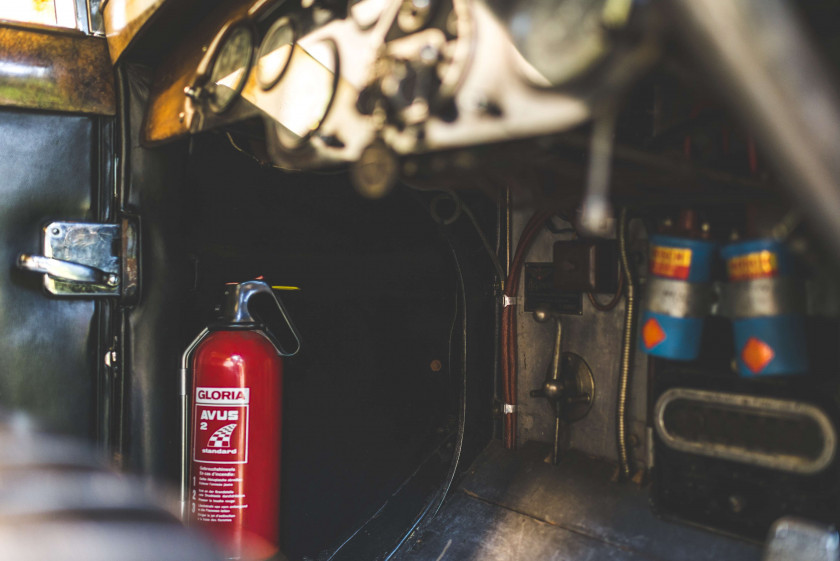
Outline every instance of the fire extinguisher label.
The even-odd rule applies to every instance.
[[[195,430],[194,461],[201,463],[234,464],[243,464],[248,462],[249,388],[225,388],[197,387],[195,391],[194,424]]]

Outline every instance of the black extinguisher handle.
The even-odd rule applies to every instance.
[[[272,288],[262,280],[252,280],[246,282],[230,284],[226,286],[222,308],[222,317],[224,324],[233,326],[238,325],[251,325],[259,323],[250,309],[250,302],[253,297],[259,295],[269,295],[273,301],[290,331],[294,340],[295,346],[293,350],[287,352],[273,333],[265,326],[265,333],[280,357],[290,357],[296,355],[301,350],[301,338],[285,307]]]

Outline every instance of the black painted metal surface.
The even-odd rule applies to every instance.
[[[179,360],[184,348],[184,297],[192,282],[192,270],[183,250],[181,188],[186,154],[185,145],[176,144],[165,150],[146,150],[139,146],[139,131],[148,94],[148,69],[140,65],[128,65],[120,69],[118,87],[121,99],[122,153],[118,184],[121,211],[141,216],[140,303],[132,309],[121,311],[122,317],[113,324],[113,334],[120,341],[119,367],[114,374],[113,400],[116,412],[111,439],[116,458],[129,470],[177,481],[179,449]]]
[[[450,561],[459,560],[512,561],[542,559],[577,561],[588,560],[725,560],[751,561],[760,559],[760,550],[751,544],[681,525],[665,522],[655,517],[648,506],[647,491],[632,484],[615,484],[611,480],[615,467],[610,463],[594,460],[576,453],[566,455],[557,467],[544,462],[547,452],[543,447],[529,447],[514,453],[503,449],[495,440],[476,461],[458,490],[448,502],[441,514],[424,530],[417,533],[395,557],[394,561]]]
[[[652,490],[653,504],[662,514],[758,540],[764,539],[774,522],[783,516],[793,516],[829,524],[840,523],[840,462],[835,456],[824,469],[815,473],[798,473],[677,450],[666,444],[657,434],[654,440],[656,459]],[[656,400],[671,388],[684,388],[795,401],[819,408],[836,427],[840,413],[840,392],[836,376],[837,322],[818,318],[809,318],[808,339],[811,350],[810,356],[813,372],[807,376],[771,377],[767,379],[742,378],[733,373],[728,363],[730,354],[715,355],[712,349],[725,349],[732,343],[719,341],[730,334],[729,328],[721,329],[710,325],[704,333],[705,361],[689,363],[656,360],[652,375],[651,389]],[[807,441],[809,432],[807,425],[774,424],[772,415],[763,415],[758,423],[741,423],[737,430],[727,430],[727,438],[738,437],[749,448],[766,449],[763,443],[769,433],[777,443]],[[716,413],[700,410],[693,417],[698,436],[706,437],[714,428],[714,419],[703,418]]]
[[[95,322],[96,306],[92,301],[61,300],[48,297],[43,293],[41,276],[17,270],[14,266],[18,252],[41,253],[41,227],[53,220],[93,221],[97,218],[97,197],[98,169],[92,166],[93,154],[98,152],[98,120],[91,117],[26,113],[6,110],[0,112],[0,267],[0,405],[10,409],[25,409],[51,430],[92,439],[96,432],[96,390],[99,365],[102,361]]]
[[[216,301],[224,283],[264,275],[273,284],[300,286],[301,291],[281,293],[305,343],[299,355],[285,362],[282,531],[283,549],[292,560],[328,554],[375,515],[386,501],[390,502],[389,526],[377,530],[375,539],[346,545],[357,559],[378,559],[393,549],[446,477],[447,470],[420,470],[416,493],[393,495],[444,438],[456,432],[462,384],[463,301],[456,307],[460,285],[450,246],[430,217],[426,200],[403,188],[382,201],[366,201],[354,193],[345,175],[287,174],[257,166],[233,149],[224,136],[195,138],[187,185],[189,215],[185,212],[186,242],[196,265],[196,288],[188,294],[188,318],[196,332]],[[469,321],[479,326],[471,337],[468,372],[475,379],[467,398],[481,402],[470,406],[469,431],[484,445],[489,437],[489,378],[479,375],[490,370],[492,335],[492,280],[478,238],[467,238],[475,244],[455,248],[461,256],[468,310],[476,310]],[[447,467],[456,447],[441,452]],[[467,222],[457,234],[475,234]],[[352,542],[371,534],[369,528],[358,533]]]
[[[394,557],[394,561],[424,560],[437,561],[464,561],[471,560],[494,561],[528,561],[532,560],[571,561],[593,560],[604,561],[640,561],[651,559],[633,550],[615,546],[595,538],[547,523],[516,511],[496,506],[461,493],[453,496],[440,516],[423,536],[423,543]]]

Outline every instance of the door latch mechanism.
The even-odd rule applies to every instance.
[[[117,224],[106,224],[56,221],[45,226],[42,232],[42,255],[20,254],[16,264],[20,269],[43,274],[44,289],[52,295],[64,297],[118,297],[125,303],[134,303],[139,297],[139,226],[137,217],[125,217]]]

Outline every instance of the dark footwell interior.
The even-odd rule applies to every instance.
[[[661,519],[649,507],[647,490],[632,483],[618,484],[613,481],[614,465],[570,452],[557,467],[545,462],[547,451],[540,446],[527,446],[517,453],[506,450],[495,440],[479,456],[457,490],[430,524],[416,532],[394,557],[394,561],[515,561],[538,560],[568,561],[601,560],[659,561],[672,560],[719,560],[757,561],[761,556],[760,548],[750,543]]]

